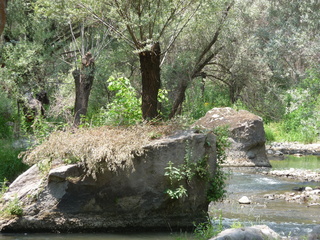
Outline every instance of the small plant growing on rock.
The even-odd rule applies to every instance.
[[[228,131],[228,126],[224,126],[226,127],[219,127],[214,129],[214,132],[217,137],[216,145],[217,157],[217,162],[214,176],[209,180],[210,183],[207,195],[209,201],[216,201],[220,200],[224,198],[226,193],[225,186],[225,182],[227,178],[227,173],[224,172],[221,165],[225,162],[226,158],[226,150],[230,145],[230,143],[228,139],[229,132]]]
[[[21,204],[21,203],[17,197],[16,196],[13,200],[8,203],[6,210],[6,212],[10,214],[11,215],[22,216],[23,214],[23,210]]]
[[[182,183],[185,182],[190,183],[193,177],[197,176],[202,179],[207,179],[209,175],[208,168],[207,160],[208,160],[207,156],[204,157],[195,162],[191,161],[192,157],[192,152],[187,144],[185,157],[184,160],[184,164],[182,164],[178,167],[172,166],[175,164],[170,161],[168,163],[168,167],[165,168],[166,171],[164,175],[168,177],[170,181],[171,188],[166,190],[166,192],[170,197],[172,199],[177,199],[188,196],[187,190]]]
[[[4,217],[21,216],[23,215],[23,210],[22,205],[18,198],[16,196],[15,198],[5,204],[4,208],[0,210],[0,216]]]

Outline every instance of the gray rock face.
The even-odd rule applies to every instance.
[[[262,240],[269,239],[267,240],[277,239],[281,239],[281,237],[275,232],[267,226],[265,225],[259,225],[255,226],[243,228],[233,229],[228,229],[223,231],[215,237],[210,239],[211,240]]]
[[[189,151],[189,162],[195,162],[204,157],[207,161],[209,173],[213,173],[215,164],[215,136],[211,134],[199,134],[192,132],[185,132],[181,134],[153,141],[145,147],[144,155],[134,157],[131,168],[120,169],[116,172],[111,172],[102,166],[95,179],[85,174],[85,170],[79,165],[56,166],[52,167],[49,173],[44,173],[35,165],[17,179],[10,187],[8,192],[3,197],[5,203],[17,197],[23,204],[23,216],[0,220],[0,232],[48,232],[103,231],[119,230],[166,229],[173,229],[193,227],[193,222],[205,220],[208,204],[206,196],[208,184],[206,180],[196,176],[190,181],[184,180],[180,181],[178,185],[183,185],[187,190],[188,196],[177,199],[171,199],[165,192],[170,186],[170,180],[164,175],[169,161],[173,162],[173,166],[178,167],[185,162],[185,156]],[[6,206],[0,204],[0,209]]]
[[[208,112],[205,116],[197,121],[194,125],[202,128],[209,129],[209,130],[219,126],[229,126],[230,134],[230,139],[231,145],[227,151],[227,159],[226,164],[227,166],[242,167],[271,167],[266,155],[265,142],[265,134],[262,119],[259,117],[247,111],[243,110],[237,111],[231,108],[214,108]]]

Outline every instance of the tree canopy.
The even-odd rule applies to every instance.
[[[100,1],[86,0],[64,0],[58,1],[38,0],[9,0],[5,9],[5,1],[0,1],[1,30],[6,23],[1,39],[0,63],[1,90],[5,97],[14,100],[18,115],[25,117],[35,115],[22,120],[34,122],[39,118],[52,123],[72,123],[78,126],[90,121],[108,125],[114,118],[115,124],[132,123],[140,120],[137,116],[141,114],[140,121],[145,120],[173,118],[182,113],[197,119],[212,107],[230,106],[247,109],[260,115],[267,121],[280,121],[284,119],[295,104],[298,92],[304,99],[303,90],[308,91],[318,78],[319,68],[319,9],[320,5],[317,1],[229,0],[202,1],[161,0],[152,1],[148,0],[104,0]],[[115,117],[115,107],[134,115],[133,121]],[[116,91],[111,89],[109,79],[120,82],[126,79],[125,84],[119,84]],[[312,116],[317,116],[318,102],[314,101]],[[127,96],[129,103],[123,103],[119,96]],[[40,96],[47,93],[48,101],[44,103]],[[135,109],[132,104],[141,106],[141,112]],[[312,91],[312,96],[318,98],[316,92]],[[126,118],[130,118],[130,114],[122,114]],[[131,93],[127,94],[126,89],[130,89]],[[130,105],[135,111],[129,111]],[[120,107],[120,103],[127,107]],[[313,127],[319,131],[314,123]]]

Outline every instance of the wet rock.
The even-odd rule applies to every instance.
[[[231,108],[214,108],[207,112],[205,116],[194,123],[194,126],[210,130],[216,127],[223,126],[229,126],[231,146],[227,150],[227,159],[225,165],[236,167],[271,167],[266,155],[265,141],[266,141],[262,118],[247,111],[243,110],[237,111]]]
[[[269,240],[276,239],[280,239],[280,236],[266,225],[256,225],[258,226],[246,227],[247,228],[228,229],[223,231],[215,237],[210,239],[211,240],[258,240],[271,239]]]
[[[311,182],[320,182],[320,173],[318,172],[314,172],[310,170],[294,169],[292,168],[288,170],[274,170],[267,172],[262,172],[262,174],[274,176],[284,178],[296,179],[297,180]]]

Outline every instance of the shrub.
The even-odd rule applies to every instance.
[[[0,139],[1,148],[0,151],[0,179],[2,179],[6,178],[10,181],[12,181],[20,174],[27,169],[27,165],[24,164],[18,157],[19,154],[22,150],[22,148],[16,147],[13,145],[15,144],[13,140],[9,139]]]
[[[135,89],[131,85],[129,79],[122,77],[118,78],[110,77],[107,82],[109,83],[108,88],[110,91],[115,92],[112,102],[107,105],[106,108],[102,108],[97,114],[93,115],[91,122],[94,126],[100,126],[109,124],[114,125],[131,125],[142,121],[141,102],[141,98],[137,98]]]

